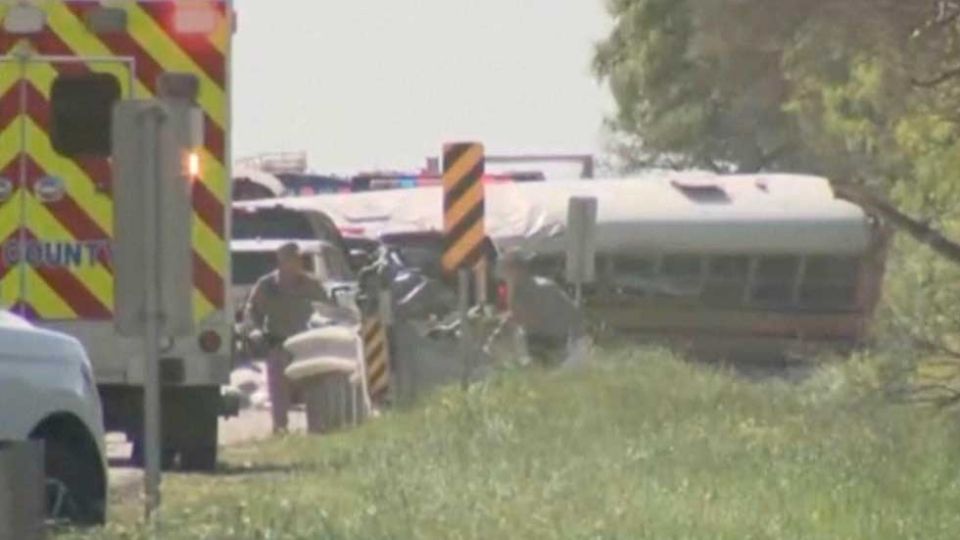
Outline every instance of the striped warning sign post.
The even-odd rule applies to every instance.
[[[484,248],[485,229],[484,216],[485,212],[484,189],[482,178],[484,174],[484,149],[482,144],[469,142],[448,144],[443,149],[443,165],[444,250],[442,260],[444,270],[451,273],[461,269],[473,269],[483,256]]]
[[[389,359],[389,346],[386,328],[379,317],[369,317],[364,322],[361,329],[361,336],[362,340],[368,391],[371,401],[383,401],[389,389],[390,380]]]

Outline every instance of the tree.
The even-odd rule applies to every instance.
[[[619,109],[609,126],[621,136],[638,139],[649,155],[684,156],[690,164],[747,171],[789,169],[842,174],[863,170],[864,163],[885,174],[887,169],[874,166],[878,154],[889,145],[890,129],[904,108],[912,79],[939,59],[930,52],[944,41],[915,34],[938,27],[930,25],[931,6],[892,0],[611,0],[607,5],[616,25],[608,38],[598,45],[594,62],[595,73],[609,84]],[[925,61],[916,61],[921,51]]]
[[[892,211],[914,218],[913,224],[940,235],[943,241],[960,238],[960,1],[845,0],[607,0],[614,30],[595,48],[594,71],[610,87],[618,108],[608,123],[627,163],[641,163],[665,158],[682,165],[748,172],[766,170],[816,173],[890,198]],[[921,247],[930,234],[899,240],[889,271],[884,333],[916,350],[960,358],[960,266]]]
[[[766,18],[753,9],[761,0],[738,2],[712,0],[613,0],[608,5],[616,24],[609,38],[598,46],[593,68],[599,77],[609,83],[619,110],[609,123],[613,131],[642,142],[642,148],[653,157],[669,156],[676,161],[679,155],[690,166],[718,169],[754,170],[789,167],[802,161],[803,151],[797,123],[784,108],[789,87],[780,66],[783,53],[781,43],[804,9],[789,8],[775,28],[766,28]]]

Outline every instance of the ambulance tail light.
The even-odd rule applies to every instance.
[[[215,31],[220,21],[221,15],[214,6],[206,2],[178,2],[176,9],[174,13],[172,23],[174,31],[180,34],[210,34]]]
[[[219,334],[211,330],[203,331],[198,338],[198,343],[201,350],[202,351],[207,354],[214,354],[218,352],[222,346],[222,340]]]

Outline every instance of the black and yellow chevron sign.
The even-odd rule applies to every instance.
[[[389,389],[390,378],[389,363],[389,347],[386,329],[378,317],[369,317],[362,325],[361,334],[366,371],[368,392],[372,400],[381,402]]]
[[[453,143],[445,146],[443,154],[444,220],[444,250],[442,261],[445,272],[452,272],[462,269],[471,269],[479,262],[484,250],[485,226],[484,218],[485,210],[483,177],[484,173],[484,149],[481,143]]]

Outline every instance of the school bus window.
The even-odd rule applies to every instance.
[[[667,296],[695,296],[701,292],[703,282],[704,256],[690,254],[677,254],[664,257],[659,269],[659,291]]]
[[[51,92],[51,103],[52,111],[50,131],[53,148],[62,155],[70,157],[79,156],[108,157],[111,152],[111,115],[114,104],[120,99],[121,93],[119,84],[115,78],[108,74],[96,73],[85,75],[66,75],[58,77],[53,84]]]
[[[804,307],[822,309],[842,309],[852,307],[856,299],[857,278],[859,271],[860,261],[855,257],[831,256],[820,256],[807,258],[803,281],[800,291],[800,302]]]
[[[654,284],[658,260],[654,257],[634,256],[619,256],[611,258],[612,272],[612,280],[614,287],[622,291],[651,292]]]
[[[618,276],[640,277],[649,278],[653,276],[656,270],[656,259],[649,257],[617,257],[615,261],[616,272]]]
[[[661,273],[667,275],[673,275],[687,277],[695,277],[699,278],[702,272],[702,257],[699,255],[690,255],[684,254],[682,255],[671,255],[664,257]]]
[[[816,256],[807,258],[805,273],[805,279],[808,281],[823,282],[831,282],[856,283],[859,266],[859,259],[855,257],[843,256]]]
[[[744,298],[749,276],[750,260],[748,256],[726,255],[713,257],[708,261],[709,270],[702,294],[703,301],[708,305],[716,307],[733,307],[742,304]]]
[[[793,304],[795,287],[800,265],[800,258],[796,256],[771,256],[760,258],[758,262],[752,290],[752,300],[756,303],[771,306],[789,306]]]

